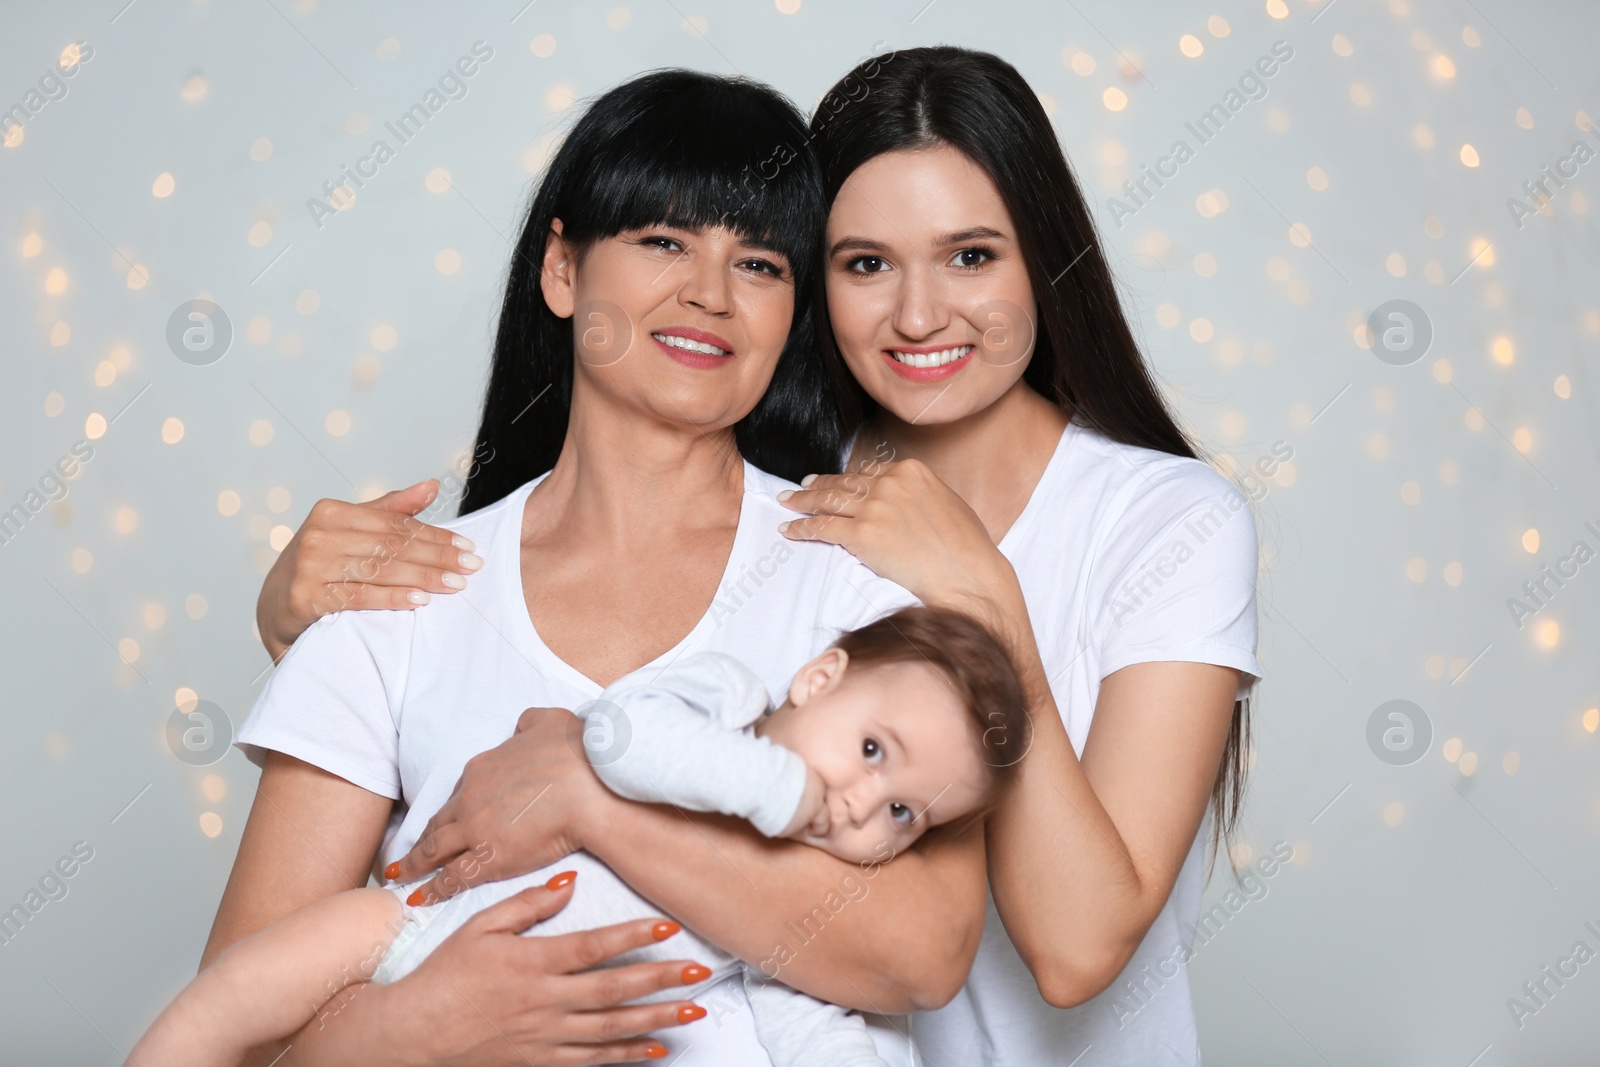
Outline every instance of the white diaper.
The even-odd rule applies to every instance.
[[[402,926],[393,939],[387,951],[378,964],[370,980],[374,984],[391,984],[415,967],[414,961],[402,970],[398,965],[422,935],[459,897],[429,905],[413,906],[405,903],[406,899],[419,887],[426,883],[432,876],[428,875],[409,883],[383,886],[400,900],[402,908]]]

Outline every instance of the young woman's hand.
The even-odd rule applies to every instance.
[[[874,571],[907,589],[927,604],[992,615],[993,606],[1009,607],[1022,601],[1015,573],[972,508],[919,460],[871,463],[864,472],[809,477],[801,489],[778,495],[784,506],[809,515],[782,524],[780,531],[790,539],[827,541],[845,548]]]
[[[520,717],[515,735],[503,743],[468,760],[450,798],[434,814],[411,850],[383,872],[390,881],[407,882],[437,871],[433,878],[416,889],[422,903],[435,903],[473,885],[520,875],[545,867],[583,848],[582,827],[598,824],[612,808],[627,803],[608,791],[595,775],[583,751],[584,720],[566,709],[528,708]]]
[[[660,1042],[639,1035],[695,1021],[706,1013],[687,999],[629,1007],[621,1004],[665,989],[700,983],[711,976],[711,970],[690,960],[599,967],[625,951],[668,939],[680,930],[678,922],[644,919],[558,936],[519,936],[522,931],[560,911],[572,897],[574,875],[566,874],[525,890],[474,915],[424,960],[417,970],[389,987],[367,987],[358,997],[382,989],[380,1015],[392,1029],[391,1045],[406,1048],[410,1061],[441,1067],[554,1067],[661,1059],[669,1052]],[[338,1027],[337,1016],[326,1020],[326,1030]]]
[[[318,501],[270,570],[258,598],[257,620],[262,642],[276,661],[302,632],[324,614],[349,608],[405,609],[427,603],[432,593],[450,593],[466,587],[466,576],[483,565],[470,540],[412,517],[432,504],[440,485],[432,478],[360,505],[326,498]]]

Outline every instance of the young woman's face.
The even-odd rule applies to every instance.
[[[690,425],[701,432],[733,425],[752,410],[769,383],[792,324],[795,293],[791,266],[781,253],[757,246],[731,230],[716,227],[699,231],[656,225],[594,242],[578,257],[554,235],[548,245],[541,282],[547,302],[556,314],[573,318],[578,378],[631,408],[640,409],[665,422]]]
[[[833,205],[827,226],[826,296],[835,340],[853,376],[881,406],[905,422],[932,424],[953,422],[988,407],[1017,382],[1033,353],[1035,300],[1014,224],[995,185],[983,169],[953,147],[936,147],[885,153],[864,164],[847,179]]]

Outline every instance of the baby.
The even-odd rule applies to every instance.
[[[956,612],[913,606],[846,634],[794,676],[785,701],[774,710],[762,679],[731,657],[713,652],[691,655],[649,676],[644,670],[623,678],[578,712],[586,718],[584,749],[598,777],[613,791],[630,799],[743,817],[766,836],[797,840],[864,867],[889,861],[933,826],[983,814],[1028,746],[1021,689],[1005,651],[981,625]],[[237,1063],[249,1047],[299,1031],[340,988],[321,980],[331,959],[345,960],[344,983],[397,981],[476,911],[544,879],[529,874],[467,889],[436,905],[401,904],[415,885],[353,890],[303,907],[223,951],[161,1014],[128,1057],[134,1067]],[[870,1035],[860,1016],[777,983],[775,964],[770,974],[744,967],[744,982],[758,1036],[776,1067],[881,1067]],[[532,935],[556,935],[599,925],[570,906],[526,931]],[[725,956],[713,970],[723,974],[738,962]],[[312,945],[319,963],[303,955]]]

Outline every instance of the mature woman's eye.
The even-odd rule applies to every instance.
[[[846,265],[846,269],[855,273],[870,274],[881,273],[888,269],[888,263],[880,257],[872,256],[863,256],[849,261]]]
[[[768,260],[756,258],[743,261],[742,265],[745,269],[779,278],[785,277],[785,269],[780,265]]]
[[[866,738],[863,742],[862,751],[864,756],[869,763],[876,763],[881,761],[883,757],[883,749],[879,742],[871,738]]]
[[[661,236],[650,236],[641,239],[639,243],[646,246],[674,252],[681,250],[681,245],[675,240],[669,237]]]
[[[909,826],[914,819],[910,808],[903,804],[894,802],[889,805],[890,816],[898,826]]]
[[[980,248],[969,248],[958,251],[952,258],[950,265],[964,269],[975,269],[994,258],[993,254],[988,250]]]

